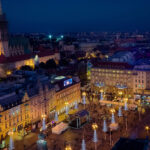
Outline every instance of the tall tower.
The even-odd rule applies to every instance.
[[[1,0],[0,1],[0,55],[5,55],[7,58],[9,56],[8,41],[8,23],[6,19],[6,17],[2,10],[2,4]]]

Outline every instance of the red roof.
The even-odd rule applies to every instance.
[[[1,64],[6,63],[10,63],[20,61],[29,59],[35,57],[36,54],[40,57],[48,56],[53,55],[54,55],[54,52],[53,52],[46,50],[45,51],[41,51],[38,53],[28,54],[21,55],[15,56],[6,57],[3,55],[0,56],[0,62]]]

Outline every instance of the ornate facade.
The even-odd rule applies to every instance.
[[[33,51],[33,49],[28,39],[24,37],[13,36],[9,36],[8,27],[8,23],[5,15],[2,11],[1,4],[1,0],[0,3],[0,76],[5,76],[7,71],[10,70],[17,69],[24,65],[28,65],[32,67],[34,67],[35,63],[35,59],[37,55],[39,59],[39,63],[41,62],[45,62],[50,59],[54,59],[55,61],[59,61],[60,57],[59,53],[55,51],[45,50],[35,54]]]
[[[64,87],[65,86],[60,86],[63,82],[62,80],[57,83],[51,84],[46,80],[45,82],[38,80],[37,82],[29,83],[27,84],[26,89],[25,91],[21,89],[17,92],[13,92],[9,94],[6,93],[6,94],[0,97],[0,140],[4,139],[8,134],[9,131],[12,130],[15,132],[19,133],[25,128],[29,126],[33,127],[38,125],[38,122],[41,122],[43,113],[45,115],[46,115],[47,120],[52,121],[54,118],[54,114],[56,110],[59,114],[64,113],[65,109],[65,102],[69,103],[69,107],[70,107],[74,106],[75,102],[79,102],[81,101],[80,94],[80,81],[78,80],[73,80],[72,84],[69,85]],[[59,83],[59,90],[57,88]]]
[[[137,69],[136,67],[129,65],[125,63],[106,62],[103,62],[99,64],[92,67],[91,72],[91,84],[94,86],[98,84],[102,84],[105,85],[100,88],[112,90],[115,88],[117,92],[119,89],[126,90],[126,94],[130,97],[134,97],[137,95],[150,95],[150,80],[149,76],[150,74],[150,70],[148,69],[141,69],[143,68]],[[111,87],[111,89],[109,88],[106,87]],[[111,92],[110,90],[109,92]]]

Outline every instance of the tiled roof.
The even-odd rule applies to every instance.
[[[24,84],[21,89],[22,89],[21,92],[16,92],[15,90],[10,92],[9,94],[6,92],[2,94],[4,95],[1,95],[0,100],[0,106],[4,109],[2,110],[6,110],[18,105],[22,103],[22,99],[24,96],[26,92],[27,92],[27,93],[29,97],[30,98],[34,96],[37,96],[39,93],[40,88],[41,90],[45,90],[46,85],[47,86],[49,90],[53,88],[53,87],[49,82],[43,81],[38,81],[40,82],[32,81],[34,82],[26,83]]]
[[[31,58],[35,57],[36,54],[40,57],[48,56],[53,55],[54,55],[54,52],[48,51],[45,51],[41,52],[32,54],[27,54],[15,56],[6,57],[3,55],[0,56],[0,63],[10,63],[20,61],[26,60]]]
[[[3,96],[0,98],[0,104],[4,110],[8,109],[15,106],[20,104],[21,103],[21,99],[22,99],[21,95],[17,95],[14,91],[13,93]]]

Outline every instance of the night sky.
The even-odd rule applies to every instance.
[[[11,32],[57,32],[80,31],[133,31],[137,30],[144,31],[150,30],[150,0],[2,0],[3,6],[3,11],[7,14],[7,18],[9,22],[9,28]]]

